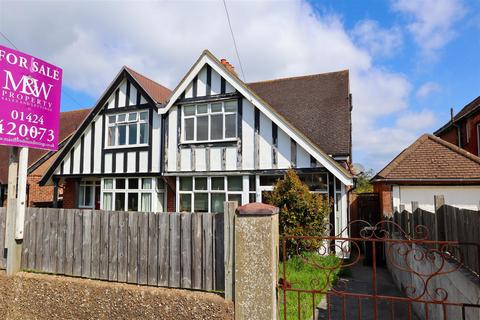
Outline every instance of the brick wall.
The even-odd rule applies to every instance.
[[[66,179],[63,190],[63,208],[70,209],[75,208],[75,198],[77,193],[76,189],[75,180],[73,179]]]
[[[373,185],[374,189],[374,193],[375,192],[379,194],[379,199],[380,211],[383,216],[391,216],[393,212],[392,186],[389,184],[382,182],[375,182]]]
[[[41,176],[37,175],[28,175],[27,179],[28,187],[28,206],[31,207],[36,206],[35,203],[53,202],[53,196],[54,190],[53,186],[40,186],[39,181],[41,180]]]

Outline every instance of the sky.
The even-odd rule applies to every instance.
[[[480,0],[397,0],[251,1],[226,0],[246,82],[350,69],[350,87],[353,98],[353,162],[361,164],[367,169],[379,170],[423,133],[431,133],[450,119],[450,107],[456,112],[480,94]],[[64,73],[61,111],[92,107],[124,64],[173,90],[204,49],[208,49],[219,58],[227,58],[238,70],[240,65],[236,55],[222,0],[197,1],[13,1],[0,0],[0,29],[20,50],[63,68]],[[11,47],[7,41],[0,37],[0,44]]]

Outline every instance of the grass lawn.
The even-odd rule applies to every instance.
[[[296,289],[317,290],[321,290],[323,287],[325,292],[338,277],[340,269],[335,269],[329,274],[328,268],[333,268],[341,263],[336,256],[321,256],[315,253],[309,253],[305,253],[301,256],[295,256],[286,261],[286,278],[291,287]],[[313,301],[311,293],[300,293],[300,298],[297,292],[287,291],[287,319],[298,319],[298,300],[300,300],[300,311],[301,319],[312,319],[313,315]],[[284,312],[283,297],[283,291],[280,287],[278,292],[279,310],[279,319],[283,319]],[[315,306],[325,297],[321,294],[315,294]],[[279,277],[283,279],[283,263],[280,261],[279,270]]]

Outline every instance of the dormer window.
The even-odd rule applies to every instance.
[[[148,111],[143,111],[139,112],[134,112],[111,115],[107,116],[107,146],[110,147],[136,146],[147,145],[148,143]]]
[[[233,140],[237,138],[237,100],[231,101],[219,102],[191,105],[187,105],[183,107],[183,142],[213,142],[218,141]]]

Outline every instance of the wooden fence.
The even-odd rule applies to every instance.
[[[26,213],[25,228],[22,255],[22,269],[95,279],[146,285],[224,291],[224,230],[222,214],[200,213],[153,213],[63,209],[28,208]],[[4,248],[5,210],[0,209],[0,248]],[[0,268],[5,268],[5,260],[0,258]]]
[[[417,208],[412,213],[405,210],[401,212],[395,212],[392,219],[403,229],[406,234],[414,235],[418,238],[426,238],[437,241],[457,241],[462,244],[452,252],[459,259],[461,259],[463,264],[478,274],[480,274],[480,211],[474,211],[465,209],[461,209],[447,205],[442,205],[434,213]],[[423,225],[425,228],[416,226]]]

